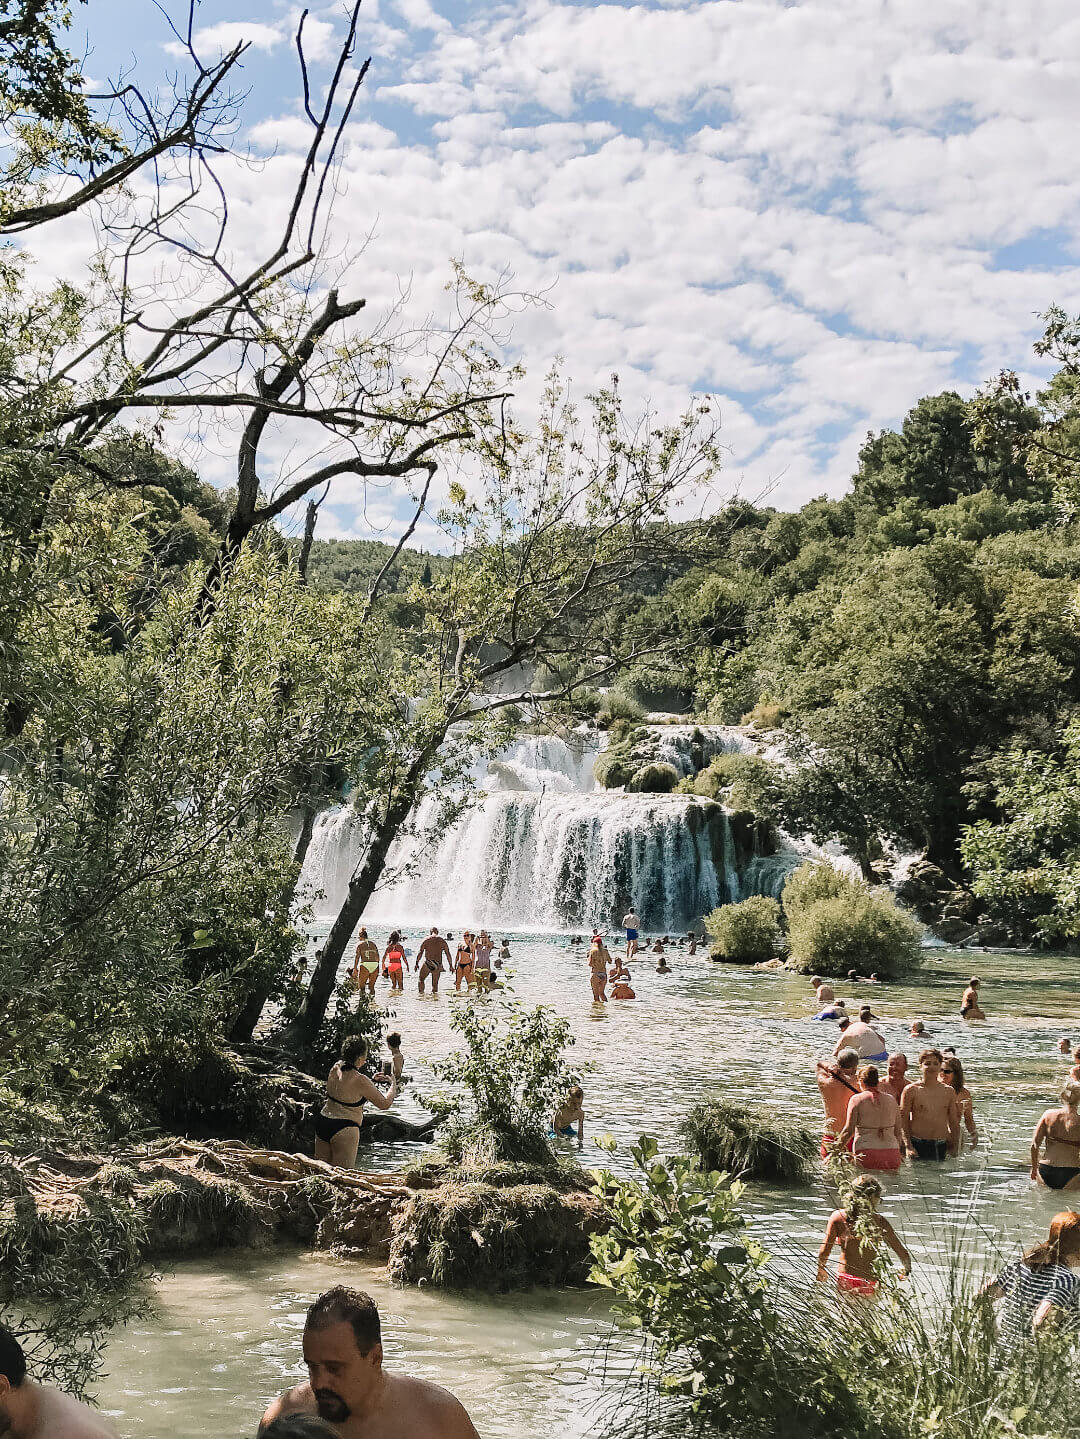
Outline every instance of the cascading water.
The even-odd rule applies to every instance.
[[[599,750],[594,737],[523,736],[474,777],[486,794],[453,828],[439,832],[437,799],[423,800],[407,837],[391,852],[386,885],[373,897],[364,917],[376,923],[415,925],[433,922],[457,928],[475,924],[512,929],[584,929],[594,924],[612,928],[628,907],[636,908],[647,930],[682,931],[719,904],[738,899],[745,893],[729,818],[720,807],[680,795],[629,794],[597,789],[591,768]],[[362,849],[363,834],[353,809],[344,805],[319,817],[305,867],[305,886],[322,892],[315,909],[326,914],[337,912]],[[672,726],[657,737],[661,757],[686,773],[716,752],[745,748],[739,733],[715,728],[704,733]]]

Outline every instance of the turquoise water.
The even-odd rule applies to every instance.
[[[609,1324],[602,1296],[565,1292],[487,1299],[391,1289],[372,1266],[328,1263],[323,1257],[278,1256],[184,1264],[160,1284],[161,1317],[119,1337],[109,1352],[109,1377],[100,1397],[127,1434],[160,1435],[252,1435],[264,1401],[296,1378],[303,1308],[313,1295],[334,1282],[357,1282],[375,1291],[387,1318],[389,1362],[444,1383],[463,1398],[483,1436],[576,1436],[590,1432],[601,1388],[595,1351]],[[552,935],[511,936],[514,993],[530,1004],[545,1002],[570,1019],[576,1041],[572,1057],[586,1064],[586,1163],[590,1162],[590,1134],[611,1133],[620,1145],[614,1164],[627,1165],[626,1146],[645,1131],[674,1147],[679,1119],[698,1098],[719,1092],[819,1124],[813,1061],[836,1043],[837,1026],[812,1022],[813,994],[806,979],[713,965],[704,954],[669,948],[670,976],[656,976],[654,959],[633,965],[636,1000],[596,1007],[591,1004],[585,952]],[[872,1004],[890,1048],[903,1048],[913,1063],[920,1044],[907,1037],[911,1020],[923,1019],[933,1045],[954,1045],[965,1065],[982,1143],[943,1166],[913,1166],[885,1179],[887,1213],[914,1254],[917,1275],[933,1268],[950,1232],[963,1232],[982,1253],[1010,1252],[1043,1232],[1060,1199],[1029,1183],[1027,1155],[1032,1127],[1055,1098],[1069,1065],[1055,1047],[1062,1034],[1080,1044],[1080,960],[1053,957],[930,950],[920,977],[908,985],[836,985],[838,995]],[[801,1192],[750,1186],[744,1204],[765,1240],[810,1263],[833,1203],[821,1182]],[[420,996],[409,977],[386,1022],[403,1033],[406,1070],[420,1088],[431,1079],[430,1062],[456,1048],[448,1017],[465,998]],[[960,994],[973,971],[981,975],[986,1024],[965,1025],[958,1016]],[[384,1169],[418,1153],[415,1145],[375,1145],[361,1151],[361,1164]],[[400,1102],[403,1113],[421,1113],[408,1090]],[[381,980],[376,997],[386,1005],[389,991]]]

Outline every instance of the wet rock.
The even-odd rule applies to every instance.
[[[959,919],[942,919],[933,925],[936,934],[948,944],[965,945],[971,941],[977,931],[973,926]]]

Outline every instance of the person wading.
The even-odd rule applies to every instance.
[[[879,1085],[879,1073],[876,1065],[865,1065],[858,1071],[862,1092],[851,1097],[848,1105],[846,1122],[837,1137],[837,1146],[849,1146],[858,1164],[865,1169],[892,1171],[899,1169],[903,1150],[903,1136],[898,1102]]]
[[[343,1043],[341,1059],[332,1067],[327,1079],[325,1103],[315,1120],[315,1158],[342,1168],[354,1168],[360,1134],[364,1103],[370,1102],[380,1109],[389,1109],[398,1093],[396,1081],[391,1075],[390,1089],[384,1094],[361,1069],[368,1056],[368,1046],[362,1038],[352,1037]]]
[[[955,1154],[958,1145],[960,1106],[955,1090],[941,1081],[943,1058],[940,1049],[924,1049],[919,1056],[921,1080],[906,1086],[901,1101],[901,1112],[904,1136],[910,1152],[916,1159],[942,1161],[950,1154]]]
[[[1080,1187],[1080,1083],[1068,1079],[1061,1091],[1062,1107],[1044,1112],[1034,1131],[1031,1147],[1031,1178],[1040,1182],[1050,1189],[1073,1191]]]
[[[373,994],[380,967],[380,959],[377,945],[368,937],[366,928],[360,928],[352,972],[352,979],[358,989],[366,988]]]
[[[901,1278],[911,1270],[911,1257],[888,1220],[875,1213],[883,1192],[880,1183],[870,1175],[861,1175],[855,1180],[847,1206],[833,1212],[828,1223],[824,1240],[818,1254],[817,1279],[824,1280],[827,1276],[826,1264],[833,1247],[838,1244],[841,1256],[837,1285],[842,1292],[870,1296],[877,1290],[878,1280],[875,1272],[882,1242],[892,1250],[902,1263]]]
[[[266,1409],[259,1432],[261,1437],[273,1422],[292,1413],[315,1413],[331,1424],[342,1439],[480,1439],[465,1409],[456,1398],[441,1386],[384,1370],[380,1320],[375,1301],[364,1292],[339,1286],[324,1293],[308,1309],[303,1337],[303,1354],[309,1380],[286,1392]]]
[[[439,978],[443,971],[445,959],[446,970],[450,969],[452,961],[447,941],[439,934],[438,928],[433,927],[418,949],[417,959],[418,971],[418,993],[425,994],[425,982],[430,977],[433,995],[438,993]]]
[[[836,1058],[835,1063],[829,1066],[819,1062],[816,1068],[816,1077],[824,1108],[824,1132],[821,1147],[821,1157],[825,1159],[846,1123],[849,1101],[860,1092],[856,1080],[859,1058],[855,1050],[843,1050]]]

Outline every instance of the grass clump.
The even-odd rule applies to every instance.
[[[710,1099],[694,1106],[680,1127],[680,1135],[704,1171],[725,1173],[737,1177],[781,1184],[806,1184],[813,1175],[819,1150],[817,1136],[804,1126],[779,1119],[774,1115],[720,1099]]]
[[[596,721],[599,726],[606,727],[619,720],[634,722],[642,720],[645,713],[643,706],[632,696],[617,688],[610,688],[603,696],[596,714]]]
[[[548,1183],[498,1187],[484,1183],[451,1181],[436,1188],[418,1191],[395,1217],[388,1264],[389,1277],[400,1283],[427,1283],[440,1288],[504,1291],[542,1285],[584,1284],[590,1265],[589,1237],[598,1225],[599,1205],[591,1195],[581,1191],[561,1193]]]
[[[598,755],[593,766],[593,775],[598,785],[606,789],[625,787],[635,773],[636,763],[631,753],[631,744],[625,740],[607,748]]]
[[[777,729],[782,725],[786,715],[783,705],[761,698],[750,711],[742,715],[741,720],[742,724],[758,730],[768,732]]]
[[[633,774],[626,787],[630,792],[641,793],[671,793],[676,787],[679,781],[679,772],[671,763],[661,762],[650,762],[638,768]]]
[[[721,906],[704,917],[705,928],[714,942],[710,951],[711,958],[732,963],[750,964],[766,961],[775,957],[777,947],[782,938],[781,907],[776,900],[763,896],[754,896],[743,901]]]
[[[255,1203],[248,1192],[236,1181],[215,1177],[186,1178],[184,1183],[164,1178],[156,1180],[143,1191],[141,1206],[156,1247],[180,1249],[254,1245],[265,1237],[267,1228]]]

